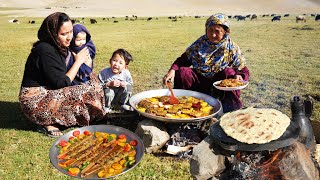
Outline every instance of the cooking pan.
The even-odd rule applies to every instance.
[[[223,148],[232,151],[242,150],[243,151],[259,151],[270,150],[274,150],[288,146],[289,146],[298,140],[300,129],[296,124],[291,121],[289,126],[288,126],[286,130],[281,137],[276,140],[270,141],[269,143],[261,144],[249,144],[240,142],[226,134],[220,125],[220,121],[215,122],[210,128],[210,135],[216,143],[220,145]]]
[[[183,118],[179,119],[175,118],[169,118],[155,115],[139,111],[136,106],[141,101],[147,98],[149,98],[159,96],[170,96],[170,91],[167,89],[159,89],[157,90],[152,90],[141,92],[132,96],[129,101],[130,105],[140,114],[148,118],[169,123],[185,123],[201,121],[217,116],[221,116],[223,112],[222,110],[222,106],[220,101],[206,94],[194,91],[181,89],[173,89],[174,94],[178,97],[181,96],[192,96],[206,101],[209,105],[213,106],[214,110],[215,111],[211,114],[207,116],[195,118]]]
[[[61,172],[69,176],[68,171],[64,169],[58,165],[59,161],[58,162],[57,156],[59,153],[60,148],[56,147],[61,141],[62,140],[68,141],[74,131],[79,130],[81,135],[85,131],[90,131],[91,133],[96,132],[106,132],[110,134],[117,134],[115,135],[125,134],[128,143],[132,140],[136,140],[138,142],[136,148],[136,156],[135,160],[136,162],[132,167],[124,169],[121,173],[114,176],[107,177],[109,178],[113,178],[120,175],[125,173],[133,169],[141,160],[144,154],[144,145],[141,139],[134,133],[129,130],[126,129],[121,127],[110,125],[93,125],[91,126],[87,126],[76,129],[73,130],[65,134],[59,138],[59,139],[54,142],[50,150],[49,157],[50,155],[50,161],[53,166]],[[85,179],[106,179],[104,178],[99,178],[96,173],[94,173],[83,178],[79,176],[81,175],[76,176],[76,178]]]

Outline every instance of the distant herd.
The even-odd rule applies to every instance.
[[[244,15],[236,15],[232,16],[228,15],[229,19],[235,19],[238,21],[245,21],[246,19],[253,20],[257,20],[258,16],[255,14]],[[271,22],[280,21],[282,16],[283,15],[271,14],[262,14],[264,15],[260,15],[260,17],[271,17]],[[302,14],[304,15],[300,15],[296,16],[296,22],[306,22],[307,20],[307,14]],[[182,16],[170,16],[167,18],[173,21],[173,22],[178,21],[178,18],[182,20]],[[125,16],[125,20],[135,21],[139,18],[135,15],[131,15],[133,17]],[[320,14],[310,14],[311,17],[316,21],[320,21]],[[114,19],[117,17],[112,17],[110,18],[102,18],[102,21],[110,21],[111,18],[113,22],[114,23],[118,23],[119,21]],[[72,19],[73,24],[74,23],[85,23],[85,19],[84,17],[80,20],[76,19]],[[149,21],[154,20],[158,20],[158,18],[156,17],[148,17],[146,18],[141,18],[141,20],[145,20]],[[89,18],[89,23],[94,24],[98,23],[98,21],[97,20],[93,18]],[[20,24],[20,21],[17,19],[12,19],[7,22],[13,23]],[[35,20],[29,20],[28,23],[31,24],[36,24]],[[285,14],[284,13],[283,18],[289,17],[291,15],[289,14]],[[205,16],[194,16],[194,18],[200,18]]]

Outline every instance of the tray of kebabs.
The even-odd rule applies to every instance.
[[[93,125],[91,126],[87,126],[73,130],[65,134],[53,143],[49,153],[51,164],[58,170],[66,175],[82,179],[100,179],[113,178],[129,171],[136,167],[141,160],[144,154],[144,146],[142,140],[134,133],[124,128],[111,125]]]

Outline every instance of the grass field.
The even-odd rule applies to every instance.
[[[251,73],[250,85],[242,91],[242,100],[246,106],[266,107],[278,109],[290,116],[290,99],[296,95],[302,96],[309,95],[315,98],[314,114],[310,118],[315,121],[320,121],[320,50],[319,46],[320,40],[320,22],[315,22],[309,15],[306,23],[296,23],[294,17],[290,16],[280,22],[271,22],[271,18],[259,18],[255,21],[241,21],[231,20],[231,37],[241,48],[247,60],[247,64]],[[21,24],[14,24],[8,23],[9,17],[0,16],[0,32],[1,36],[0,51],[1,62],[0,75],[0,179],[71,179],[54,168],[49,161],[49,150],[55,139],[47,137],[35,131],[35,126],[27,121],[19,108],[18,95],[26,60],[32,45],[37,39],[37,32],[43,19],[34,18],[37,24],[28,24],[29,18],[19,19]],[[102,18],[97,18],[98,24],[85,24],[91,33],[98,52],[95,61],[95,73],[108,65],[108,61],[113,51],[119,48],[125,48],[133,55],[134,61],[129,65],[134,81],[134,93],[152,89],[162,88],[161,80],[173,61],[195,40],[204,33],[204,25],[206,17],[196,19],[192,17],[184,17],[174,22],[162,16],[157,20],[148,21],[140,19],[136,21],[126,21],[122,18],[117,18],[118,24],[111,21],[102,21]],[[188,160],[181,160],[168,156],[159,156],[147,154],[135,169],[119,177],[118,179],[190,179]]]

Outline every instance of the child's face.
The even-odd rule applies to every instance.
[[[111,59],[110,64],[112,71],[114,74],[118,74],[122,72],[122,70],[127,68],[126,62],[125,61],[123,57],[122,57],[118,54],[117,54]]]
[[[85,44],[86,44],[86,33],[85,32],[81,32],[79,33],[78,33],[75,39],[75,46],[80,47]]]

